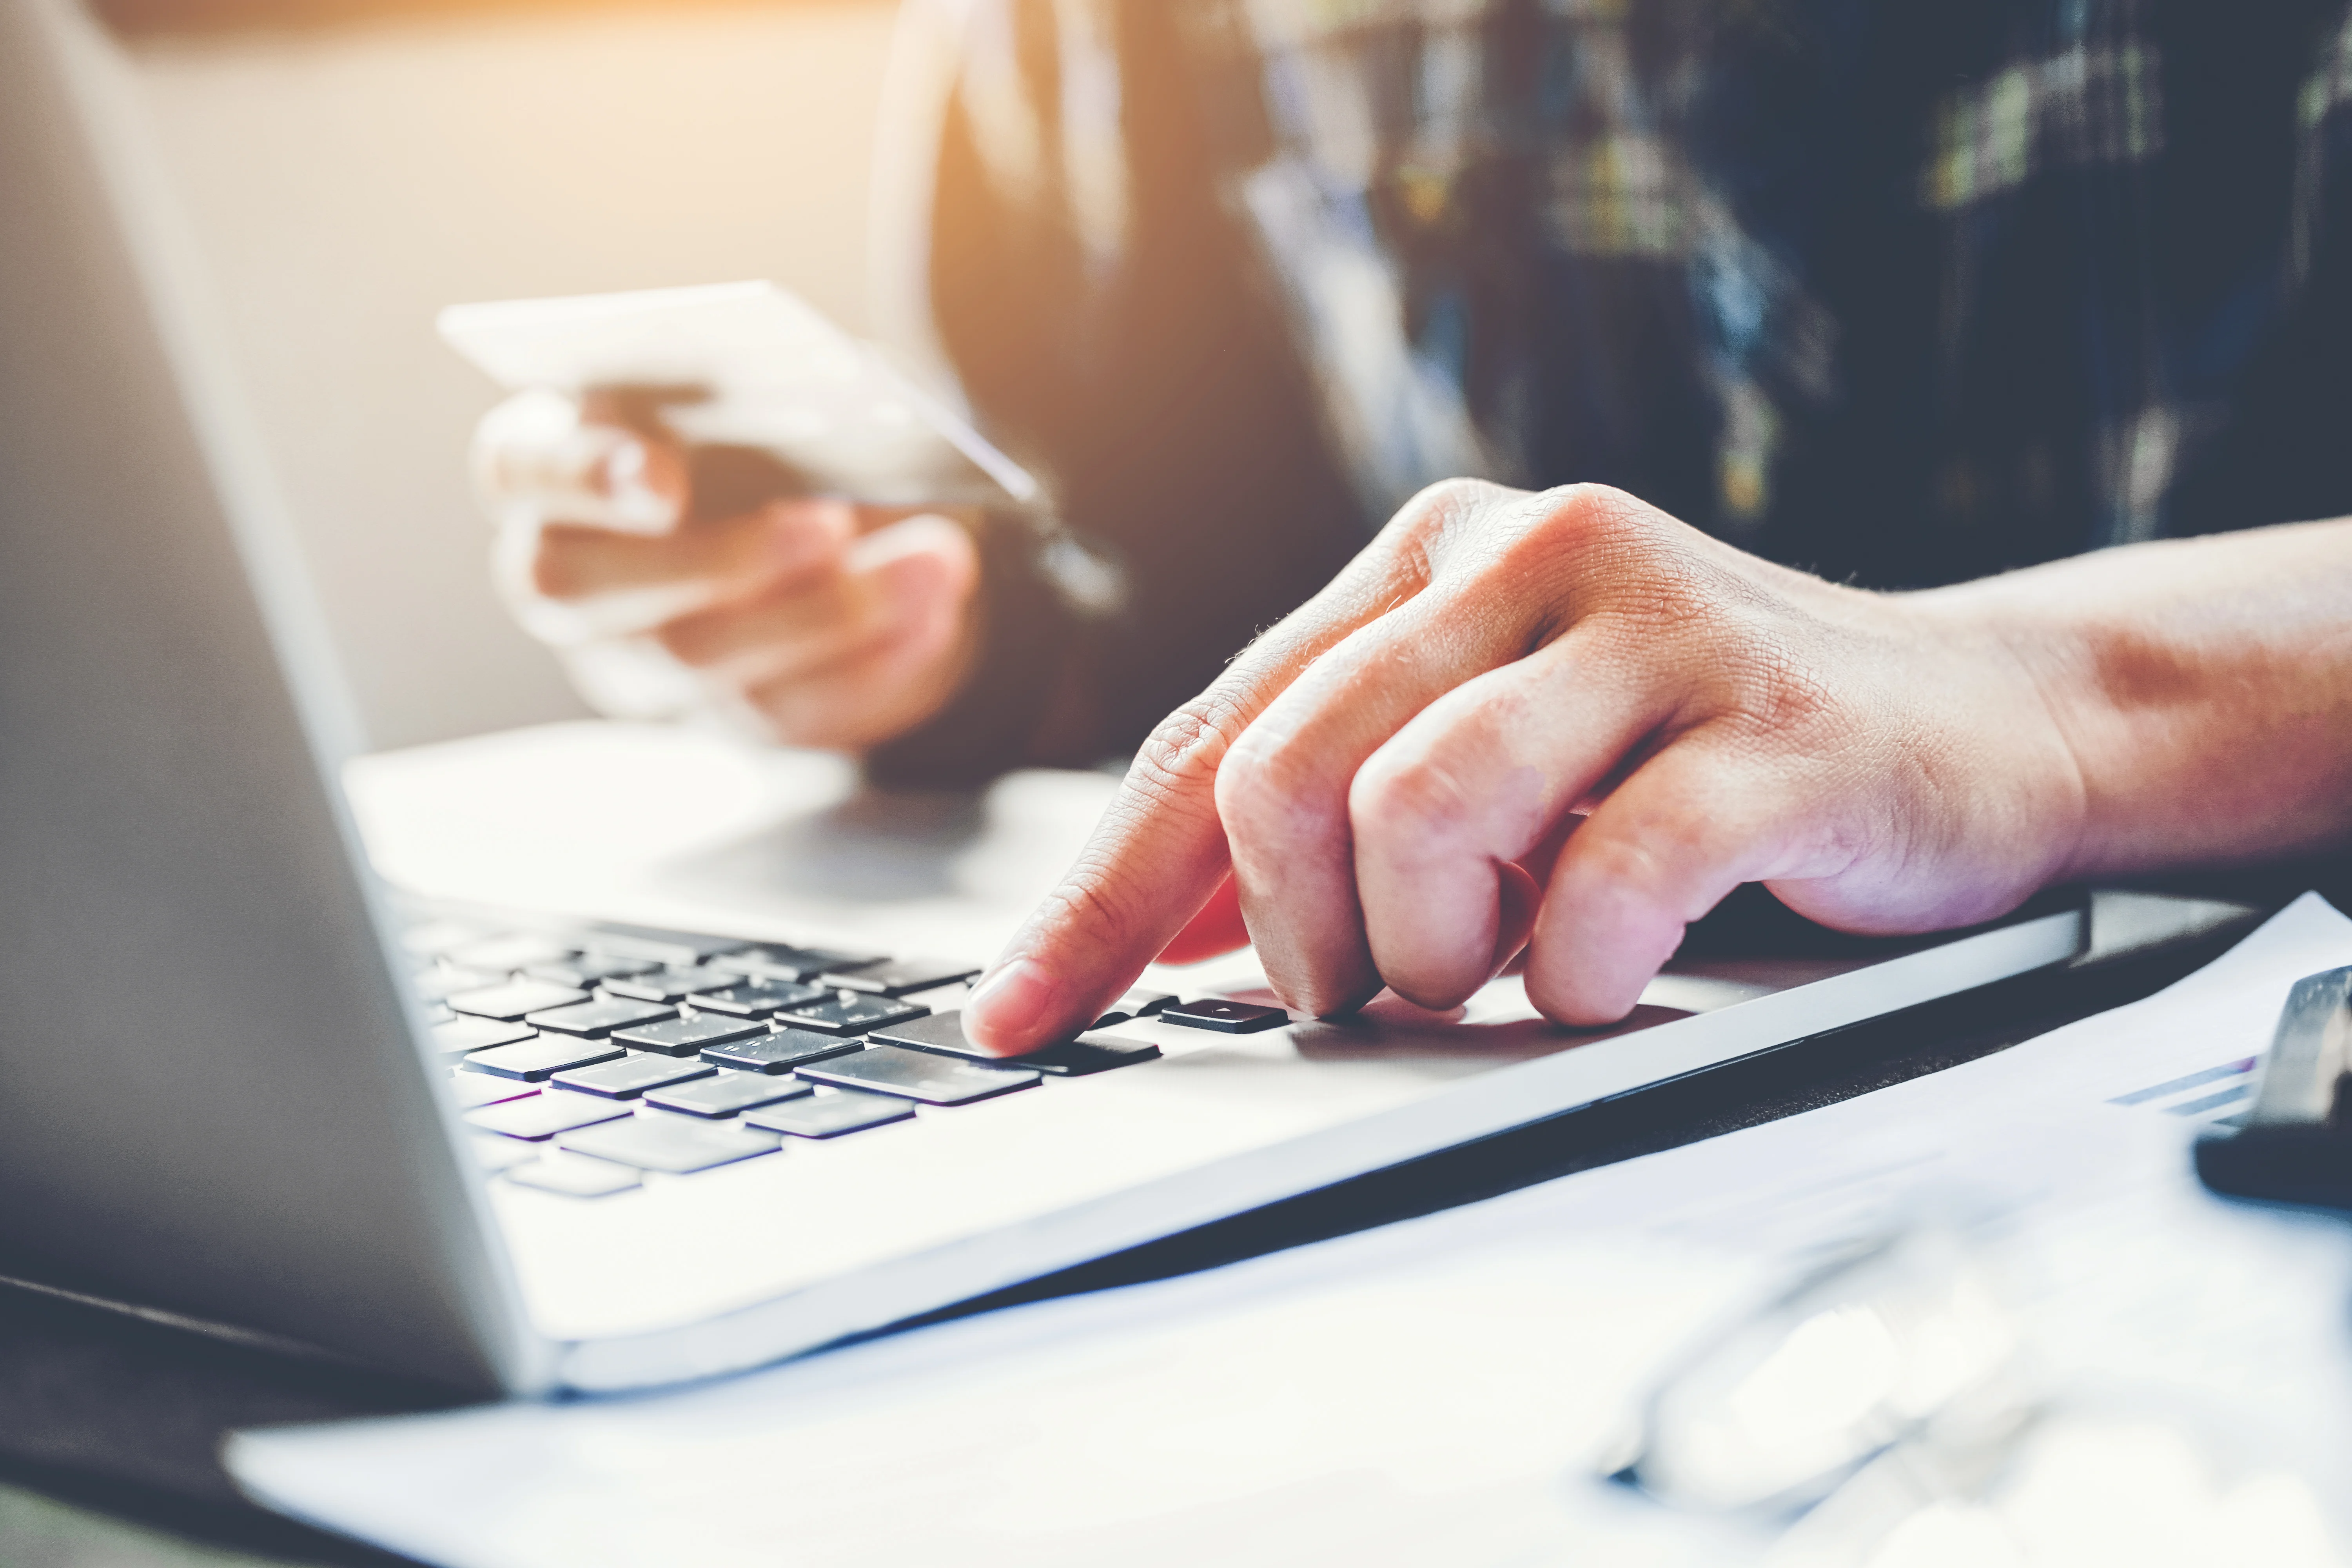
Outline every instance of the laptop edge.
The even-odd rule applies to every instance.
[[[104,1276],[163,1306],[254,1327],[467,1388],[527,1390],[546,1385],[550,1357],[528,1327],[479,1184],[458,1163],[457,1121],[428,1084],[353,828],[329,776],[350,725],[250,438],[220,374],[120,57],[69,0],[0,0],[0,1099],[14,1114],[0,1148],[0,1240]]]

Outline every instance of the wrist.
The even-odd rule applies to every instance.
[[[1990,818],[2012,825],[2021,837],[2008,847],[2029,863],[2027,872],[2035,886],[2078,879],[2099,868],[2109,853],[2105,815],[2112,800],[2098,764],[2110,752],[2100,739],[2110,717],[2100,713],[2095,685],[2083,678],[2092,665],[2080,629],[2004,601],[1995,580],[1900,595],[1902,609],[1939,634],[1938,658],[1949,667],[1971,672],[1976,683],[1963,704],[1972,733],[1966,742],[1982,762],[1985,791],[2008,807]]]
[[[2021,668],[2081,781],[2080,826],[2055,875],[2082,878],[2255,862],[2344,842],[2352,827],[2352,523],[2294,524],[2225,536],[2134,545],[1916,596],[1979,626]]]

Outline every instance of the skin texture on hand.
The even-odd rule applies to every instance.
[[[477,486],[499,528],[493,569],[520,623],[558,649],[592,702],[628,717],[703,710],[731,718],[778,742],[863,752],[925,721],[961,687],[976,656],[979,558],[969,527],[947,516],[862,507],[834,499],[777,499],[719,519],[697,515],[686,455],[645,413],[616,399],[592,399],[584,408],[540,392],[511,399],[484,419],[474,446]]]
[[[1760,881],[1801,914],[1849,931],[1924,931],[1994,917],[2054,879],[2322,838],[2346,830],[2352,778],[2352,535],[2339,524],[2312,545],[2336,575],[2303,595],[2305,625],[2335,634],[2335,667],[2247,650],[2274,620],[2241,604],[2174,676],[2170,706],[2119,705],[2119,638],[2150,639],[2133,605],[2213,592],[2217,573],[2260,546],[2228,541],[2220,567],[2193,561],[2104,593],[2094,560],[1935,593],[1888,595],[1842,587],[1747,556],[1618,491],[1582,486],[1538,495],[1456,481],[1418,497],[1328,589],[1267,634],[1147,742],[1085,852],[965,1005],[974,1040],[1012,1055],[1082,1027],[1171,939],[1203,945],[1192,919],[1230,874],[1268,981],[1290,1007],[1324,1016],[1358,1007],[1384,984],[1425,1007],[1454,1006],[1524,948],[1528,997],[1556,1021],[1591,1026],[1622,1017],[1694,921],[1741,881]],[[2299,748],[2282,834],[2161,832],[2134,837],[2114,823],[2244,747],[2230,719],[2266,710],[2206,696],[2199,736],[2175,734],[2214,661],[2305,681],[2336,669],[2331,732]],[[2262,559],[2241,573],[2248,590],[2311,563]],[[2127,786],[2108,759],[2120,754],[2148,774]]]

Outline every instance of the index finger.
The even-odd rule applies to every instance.
[[[972,1043],[1003,1056],[1024,1054],[1086,1029],[1173,938],[1227,874],[1232,865],[1213,793],[1219,766],[1244,730],[1318,657],[1356,629],[1426,586],[1426,563],[1391,533],[1375,542],[1320,593],[1252,644],[1215,682],[1161,722],[1142,746],[1090,839],[1060,884],[1030,918],[964,1004],[963,1019]]]

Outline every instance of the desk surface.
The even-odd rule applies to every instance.
[[[1018,774],[980,798],[862,795],[850,771],[834,759],[754,751],[700,735],[576,724],[365,760],[352,772],[353,800],[380,865],[394,881],[446,896],[749,931],[887,931],[894,945],[991,952],[1080,844],[1113,781],[1097,774]],[[1969,994],[1381,1173],[1067,1271],[959,1311],[1164,1276],[1394,1220],[1791,1114],[2000,1050],[2077,1017],[2147,994],[2221,951],[2242,925],[2224,925],[2189,941],[2135,946],[2129,904],[2116,903],[2095,937],[2110,950],[2098,964],[2021,977]],[[163,1530],[166,1536],[299,1562],[381,1563],[394,1561],[257,1512],[237,1500],[213,1457],[220,1434],[237,1426],[426,1407],[447,1398],[431,1388],[224,1344],[51,1295],[0,1291],[0,1480]],[[2223,889],[2276,903],[2313,880],[2306,868]],[[0,1537],[26,1514],[0,1491]],[[0,1274],[38,1274],[37,1265],[0,1259]],[[184,1562],[217,1562],[192,1547]]]

